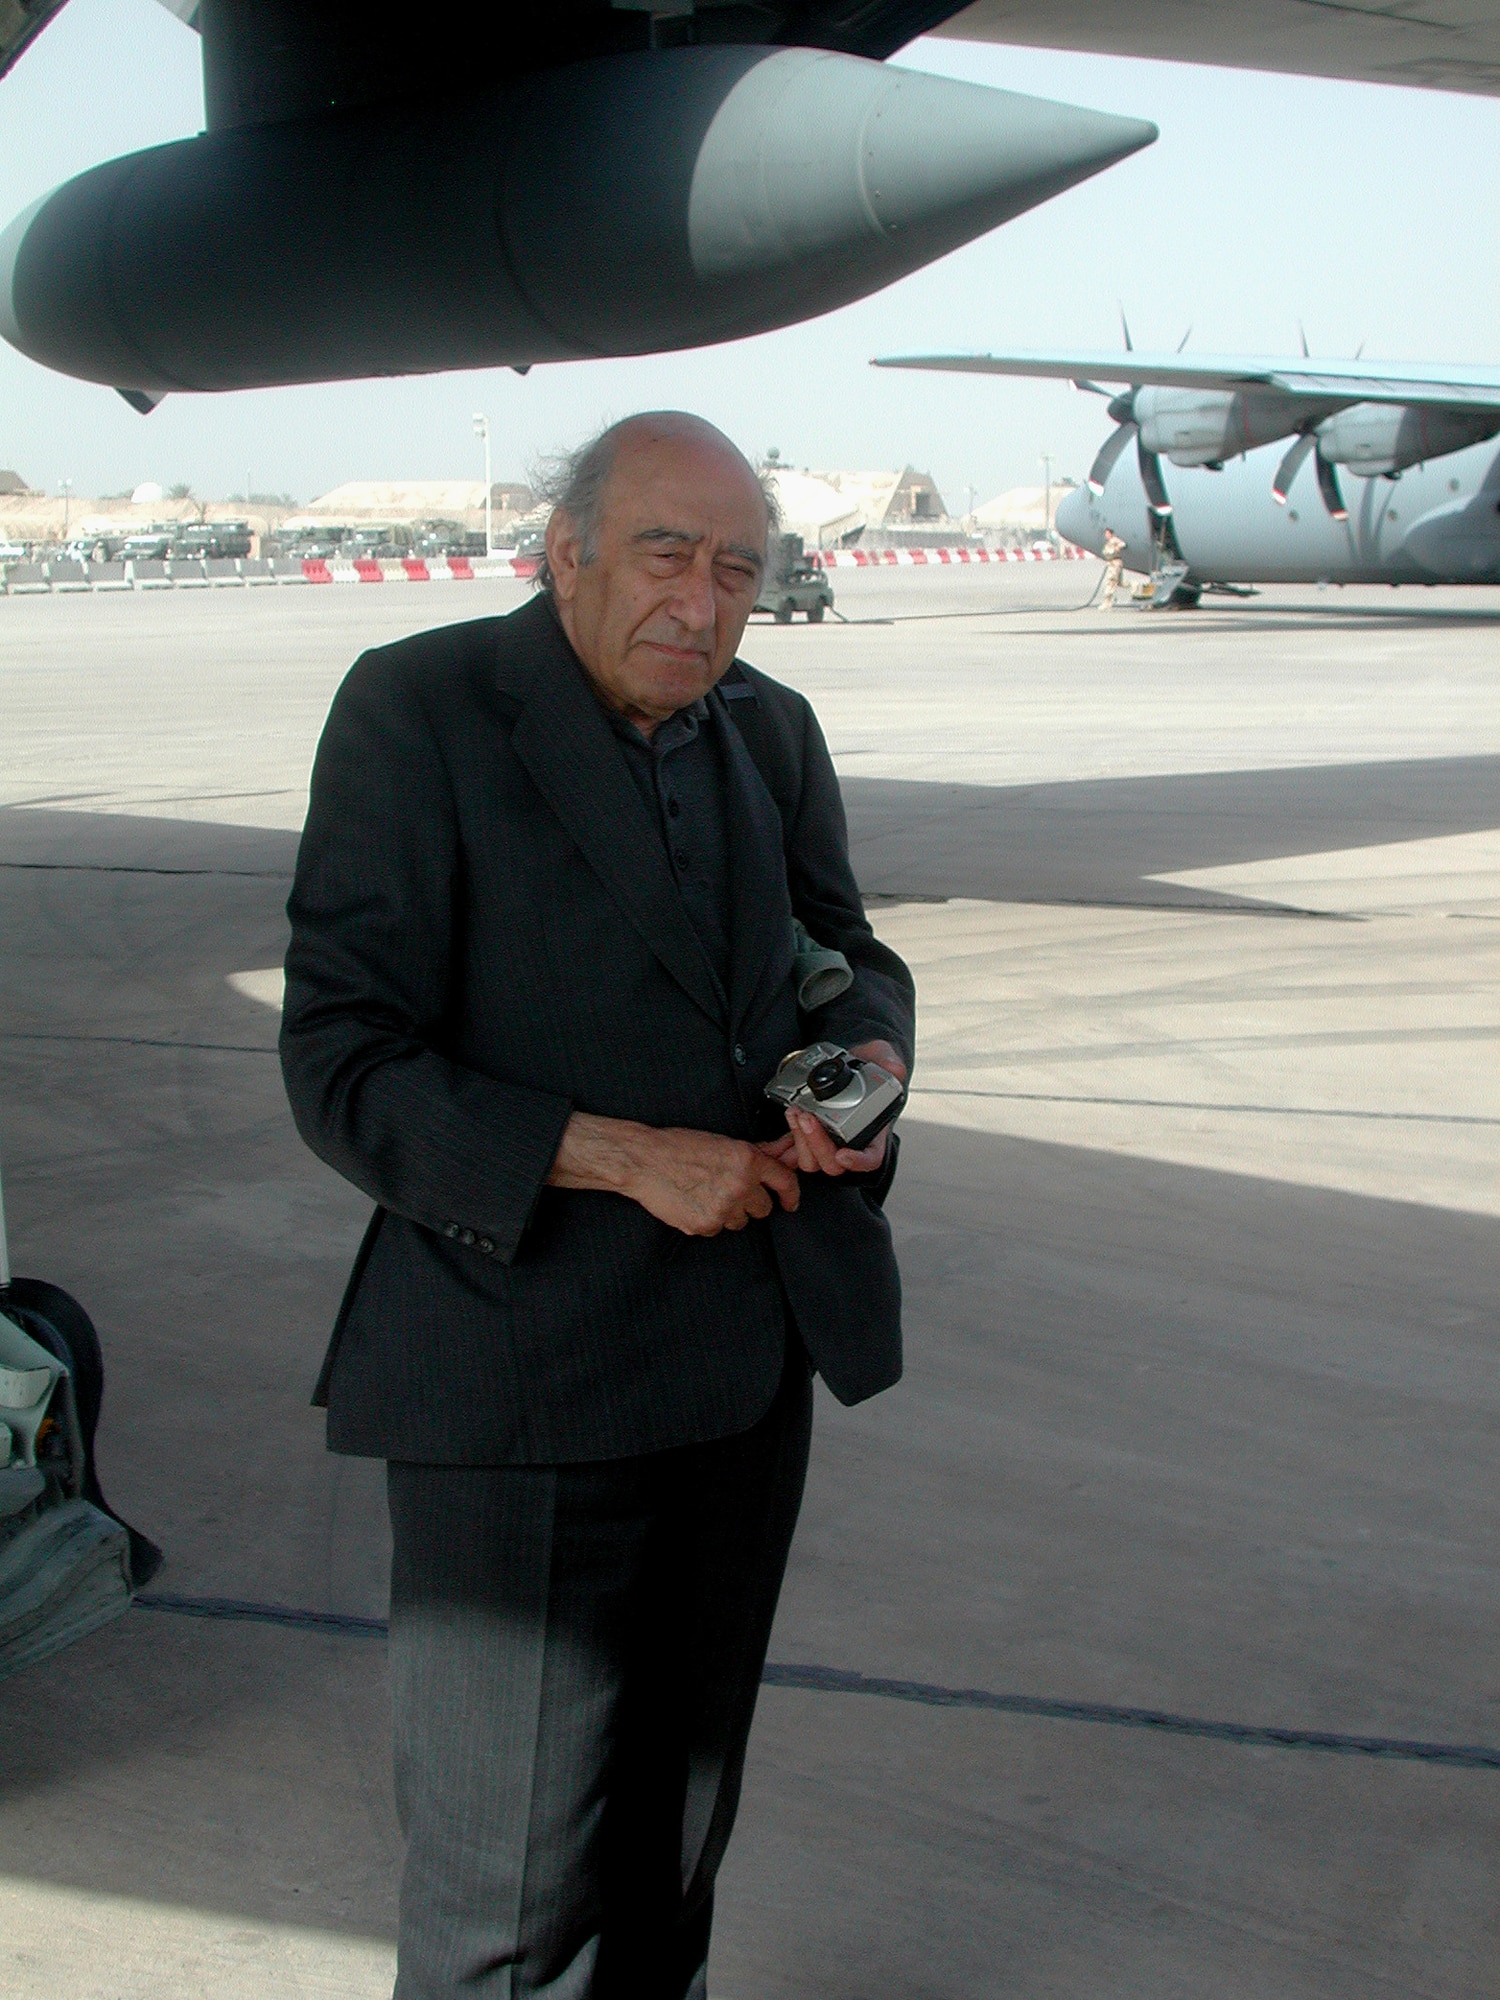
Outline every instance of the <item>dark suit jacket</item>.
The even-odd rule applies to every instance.
[[[281,1052],[292,1112],[308,1145],[379,1204],[348,1288],[320,1385],[333,1450],[429,1462],[510,1463],[600,1460],[728,1435],[750,1427],[770,1404],[781,1374],[787,1311],[834,1394],[854,1403],[900,1375],[899,1282],[878,1186],[804,1176],[800,1211],[705,1240],[681,1236],[620,1195],[550,1189],[545,1181],[572,1109],[757,1139],[785,1128],[761,1090],[783,1055],[816,1033],[847,1042],[884,1035],[911,1057],[914,1003],[907,969],[869,931],[850,870],[838,783],[815,719],[802,696],[738,664],[710,696],[728,748],[734,966],[727,1009],[677,890],[661,843],[605,718],[548,604],[537,600],[512,615],[432,631],[361,657],[337,694],[319,747],[293,894]],[[816,937],[845,951],[857,971],[854,989],[812,1022],[799,1021],[792,977],[792,910]]]

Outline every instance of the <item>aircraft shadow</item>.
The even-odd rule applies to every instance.
[[[1473,1742],[1493,1741],[1491,1594],[1478,1584],[1493,1537],[1491,1315],[1500,1272],[1500,1225],[1481,1218],[912,1121],[892,1212],[906,1273],[909,1379],[894,1395],[847,1413],[821,1398],[820,1443],[773,1657],[950,1685],[1159,1706],[1192,1715]],[[281,1095],[272,1014],[226,987],[225,975],[279,959],[294,836],[119,816],[0,813],[7,1189],[17,1267],[72,1289],[99,1321],[109,1370],[100,1453],[106,1491],[168,1551],[162,1589],[378,1616],[387,1540],[379,1467],[328,1458],[308,1395],[367,1206],[300,1146]],[[882,1988],[944,1995],[993,1990],[996,1965],[1019,1997],[1114,1986],[1124,1953],[1157,1952],[1135,1984],[1163,1991],[1181,1966],[1219,1966],[1225,1989],[1352,1997],[1376,1978],[1458,1995],[1487,1977],[1487,1877],[1442,1902],[1443,1978],[1411,1919],[1410,1880],[1456,1881],[1445,1856],[1483,1850],[1486,1776],[1230,1747],[768,1689],[722,1905],[726,1991],[801,1991],[811,1965],[834,2000]],[[10,1875],[354,1935],[389,1936],[399,1841],[389,1794],[384,1650],[375,1640],[137,1613],[0,1689],[0,1830]],[[1495,758],[1011,789],[849,782],[860,869],[873,893],[1138,900],[1146,872],[1494,825]]]
[[[1500,1227],[1479,1219],[1064,1147],[912,1124],[894,1214],[906,1274],[909,1376],[893,1395],[849,1412],[820,1397],[820,1439],[772,1658],[1000,1691],[1163,1707],[1193,1716],[1468,1742],[1491,1742],[1491,1601],[1474,1583],[1494,1530],[1486,1445],[1495,1419],[1486,1323],[1500,1269]],[[1409,1875],[1488,1835],[1488,1775],[1233,1748],[1080,1726],[907,1709],[875,1699],[766,1691],[724,1894],[721,1959],[739,1991],[792,1991],[817,1966],[820,1992],[856,2000],[880,1966],[896,1988],[958,1999],[1008,1966],[1006,1992],[1041,2000],[1066,1976],[1092,1991],[1143,1946],[1215,1967],[1225,1990],[1353,1999],[1377,1973],[1434,1993],[1475,1991],[1488,1945],[1488,1889],[1477,1881],[1443,1901],[1446,1985],[1409,1922]],[[364,1936],[391,1936],[399,1843],[389,1791],[384,1649],[378,1641],[138,1613],[0,1690],[0,1810],[12,1875],[186,1908]],[[383,1548],[379,1478],[364,1483],[361,1517],[332,1523],[319,1428],[304,1400],[330,1303],[319,1245],[287,1277],[285,1253],[236,1229],[213,1246],[170,1217],[209,1173],[222,1211],[271,1169],[299,1178],[298,1144],[286,1121],[272,1159],[225,1142],[214,1161],[122,1158],[61,1201],[23,1190],[26,1237],[85,1295],[108,1296],[107,1471],[168,1548],[172,1588],[309,1605],[379,1601],[328,1564],[322,1543]],[[181,1265],[195,1272],[190,1292],[162,1278]]]
[[[889,900],[958,897],[993,900],[1213,908],[1262,908],[1244,898],[1150,880],[1157,874],[1482,830],[1500,825],[1500,756],[1481,756],[1000,787],[849,777],[842,781],[856,873],[865,895]]]

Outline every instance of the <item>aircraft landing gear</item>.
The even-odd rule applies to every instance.
[[[1202,586],[1194,580],[1189,579],[1187,565],[1180,561],[1161,565],[1152,573],[1150,604],[1151,609],[1194,609],[1200,607],[1202,596]]]
[[[1197,608],[1201,601],[1202,585],[1189,577],[1189,566],[1180,549],[1169,504],[1164,507],[1152,507],[1152,525],[1155,562],[1144,597],[1146,608],[1153,610]]]

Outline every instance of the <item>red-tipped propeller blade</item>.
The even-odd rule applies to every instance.
[[[1284,506],[1307,454],[1316,447],[1316,435],[1309,430],[1297,437],[1283,457],[1273,481],[1272,490],[1273,499],[1280,505]]]
[[[1137,429],[1134,421],[1126,421],[1119,424],[1106,440],[1097,455],[1087,477],[1088,488],[1097,497],[1103,493],[1113,467]]]

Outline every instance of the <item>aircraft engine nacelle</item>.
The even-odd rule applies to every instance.
[[[1500,432],[1500,412],[1480,410],[1471,413],[1394,404],[1361,403],[1339,411],[1317,426],[1318,452],[1327,462],[1343,465],[1366,477],[1397,473],[1411,466],[1478,444]]]
[[[1290,434],[1306,417],[1306,405],[1272,391],[1219,391],[1147,386],[1136,390],[1132,403],[1144,450],[1168,457],[1173,464],[1189,467],[1217,464]]]
[[[830,310],[890,283],[1150,142],[1154,126],[810,49],[714,46],[618,55],[526,75],[498,90],[440,102],[427,98],[215,131],[95,167],[43,199],[0,235],[0,334],[45,366],[128,391],[140,407],[163,394],[651,352],[741,337]]]

